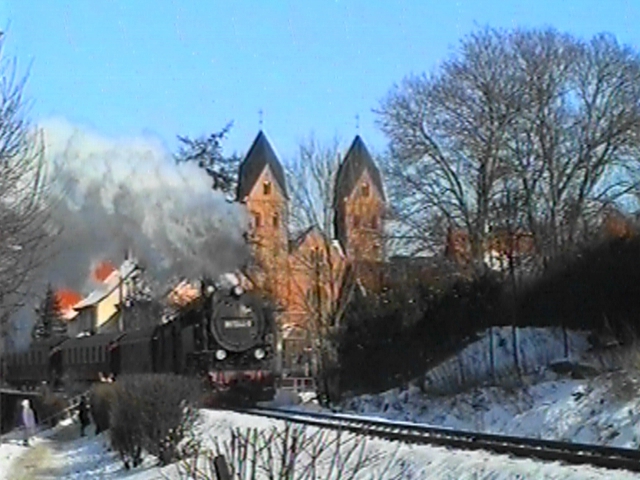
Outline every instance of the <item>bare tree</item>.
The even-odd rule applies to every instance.
[[[294,242],[291,254],[292,263],[291,288],[296,305],[304,318],[302,326],[306,332],[312,348],[315,374],[321,388],[327,389],[328,375],[336,359],[332,336],[342,317],[355,282],[348,273],[346,259],[340,245],[334,238],[335,192],[336,178],[340,162],[338,138],[327,144],[320,143],[313,136],[299,145],[299,156],[290,162],[289,175],[290,194],[292,201],[291,219],[294,228],[304,229]]]
[[[506,34],[488,31],[473,35],[462,44],[462,57],[450,60],[444,64],[439,74],[408,77],[401,85],[393,88],[378,110],[380,126],[389,139],[391,155],[384,166],[389,180],[397,218],[404,222],[418,238],[434,230],[441,235],[443,226],[454,225],[467,231],[470,239],[472,256],[477,264],[481,263],[484,243],[490,222],[491,205],[497,182],[502,174],[502,156],[506,146],[508,126],[514,121],[521,108],[521,101],[517,86],[508,81],[514,74],[512,54],[505,45]],[[425,239],[422,243],[426,246],[434,242]]]
[[[619,199],[629,191],[628,177],[614,173],[624,171],[626,165],[636,156],[638,144],[637,131],[640,119],[638,82],[640,71],[640,59],[636,53],[620,45],[611,37],[599,36],[586,43],[552,31],[514,32],[511,37],[518,63],[523,70],[522,96],[525,100],[525,107],[512,133],[511,151],[509,157],[513,172],[524,194],[522,209],[529,231],[533,233],[543,259],[548,260],[592,237],[603,207]]]
[[[0,250],[0,334],[4,339],[10,332],[10,318],[22,307],[34,284],[35,274],[50,254],[49,204],[52,200],[47,184],[43,153],[43,142],[40,134],[28,121],[26,115],[26,103],[23,94],[27,76],[19,77],[15,60],[6,58],[2,53],[2,41],[0,40]]]
[[[288,182],[291,188],[291,221],[293,229],[301,230],[315,225],[329,238],[333,238],[334,210],[334,189],[338,170],[340,163],[340,142],[338,138],[334,138],[331,142],[323,144],[312,135],[299,144],[299,154],[289,163],[288,176]]]
[[[385,167],[395,209],[405,228],[425,246],[441,244],[442,226],[456,226],[468,232],[473,260],[480,263],[490,235],[490,228],[504,222],[503,208],[506,186],[511,193],[518,191],[517,210],[508,217],[532,234],[542,258],[551,259],[592,236],[603,205],[618,200],[630,190],[630,178],[624,174],[626,168],[637,156],[640,113],[640,60],[637,52],[620,45],[611,37],[603,35],[585,42],[552,30],[512,31],[483,30],[463,39],[459,54],[443,64],[440,70],[430,76],[409,77],[393,88],[378,110],[380,126],[389,139],[390,147]]]

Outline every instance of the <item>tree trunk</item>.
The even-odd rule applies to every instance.
[[[495,384],[496,379],[495,368],[495,354],[494,347],[493,328],[491,325],[489,328],[489,347],[490,367],[490,371],[492,380]]]
[[[518,350],[517,327],[514,323],[512,326],[512,336],[513,350],[514,366],[516,370],[518,377],[521,377],[521,373]]]

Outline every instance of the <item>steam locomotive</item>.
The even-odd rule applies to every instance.
[[[225,391],[240,389],[250,394],[253,400],[269,400],[275,395],[275,374],[274,370],[276,330],[271,308],[264,299],[250,292],[244,292],[239,286],[223,287],[203,283],[200,299],[189,309],[182,312],[169,322],[137,330],[89,335],[74,338],[56,337],[33,341],[27,350],[4,355],[2,359],[4,378],[7,383],[18,388],[30,387],[44,383],[64,388],[96,382],[102,378],[117,377],[122,374],[145,373],[170,373],[205,376],[214,388]]]

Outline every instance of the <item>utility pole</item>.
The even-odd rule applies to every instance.
[[[119,313],[118,328],[120,332],[124,332],[124,312],[123,289],[123,278],[121,270],[121,266],[118,270],[118,278],[119,300]]]

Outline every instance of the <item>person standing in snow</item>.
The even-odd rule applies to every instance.
[[[88,407],[87,402],[84,396],[83,395],[78,406],[78,414],[81,428],[80,433],[81,437],[85,437],[85,428],[90,425],[91,422],[89,416],[89,411]]]
[[[24,430],[24,445],[28,447],[30,438],[35,434],[35,415],[33,410],[31,409],[29,399],[22,400],[22,422]]]

